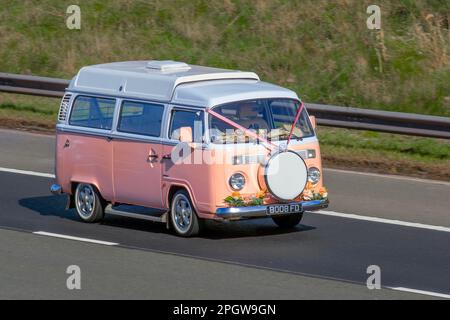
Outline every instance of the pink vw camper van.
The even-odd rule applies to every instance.
[[[292,228],[300,222],[305,211],[317,210],[328,206],[327,192],[323,185],[320,148],[315,132],[315,118],[309,116],[303,103],[293,91],[261,81],[255,73],[212,68],[171,61],[134,61],[103,64],[84,67],[72,80],[63,97],[58,117],[56,147],[56,183],[50,188],[53,194],[68,194],[68,207],[75,208],[81,220],[88,222],[100,221],[106,213],[162,222],[173,228],[178,235],[188,237],[199,233],[206,218],[221,221],[260,218],[270,218],[281,228]]]

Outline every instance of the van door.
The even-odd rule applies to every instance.
[[[165,106],[158,104],[130,101],[123,101],[120,110],[117,127],[117,131],[113,143],[113,175],[115,199],[115,203],[120,203],[150,207],[155,208],[162,208],[161,175],[161,168],[162,146],[160,137],[162,120]]]
[[[207,202],[211,188],[209,182],[209,173],[210,165],[202,161],[202,148],[195,150],[188,156],[184,159],[184,150],[180,150],[179,154],[177,146],[179,142],[180,128],[186,127],[190,127],[193,134],[193,141],[200,144],[203,142],[204,128],[204,112],[201,110],[181,108],[176,107],[171,110],[168,131],[168,140],[163,149],[164,153],[163,168],[162,167],[164,181],[171,185],[177,185],[186,186],[190,188],[193,194],[192,195],[196,199],[191,199],[197,203],[193,204],[198,207],[203,202]],[[181,159],[176,159],[178,155]],[[172,153],[175,149],[174,156]]]
[[[104,199],[110,201],[113,197],[112,178],[111,174],[112,162],[112,147],[109,137],[111,133],[116,102],[116,99],[79,95],[74,100],[69,120],[69,125],[63,133],[58,135],[57,153],[62,152],[64,167],[64,172],[58,172],[59,179],[64,180],[64,185],[67,189],[68,182],[82,182],[96,185]]]

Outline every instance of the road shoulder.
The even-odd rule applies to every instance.
[[[0,267],[0,299],[239,299],[427,299],[431,297],[386,289],[376,290],[368,290],[365,286],[332,280],[307,277],[288,273],[265,270],[153,252],[85,243],[62,239],[58,239],[35,235],[29,233],[0,229],[0,253],[2,260]],[[69,265],[78,265],[81,270],[81,290],[68,290],[66,286],[68,275],[66,271]]]

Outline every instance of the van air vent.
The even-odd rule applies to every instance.
[[[66,120],[69,108],[69,102],[71,98],[72,94],[65,94],[63,98],[62,99],[58,116],[58,121],[63,122]]]
[[[170,60],[160,61],[156,60],[152,60],[147,63],[146,67],[149,69],[157,70],[162,72],[179,71],[184,71],[192,69],[189,65],[183,62],[172,61]]]

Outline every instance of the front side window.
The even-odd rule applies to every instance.
[[[70,125],[99,129],[110,130],[112,126],[116,100],[112,99],[95,97],[79,96],[74,101],[69,122]]]
[[[183,127],[190,127],[192,131],[193,137],[193,141],[196,142],[201,143],[203,139],[204,130],[203,121],[204,116],[203,111],[188,111],[178,109],[180,110],[173,110],[172,113],[169,134],[170,139],[179,140],[180,131],[179,129]]]
[[[298,110],[300,103],[297,101],[289,99],[259,99],[257,100],[243,101],[221,105],[214,108],[214,111],[238,124],[243,127],[254,131],[259,135],[273,141],[287,139]],[[212,142],[217,143],[242,142],[250,139],[243,139],[242,133],[234,127],[215,117],[210,114],[209,119],[210,134]],[[314,132],[310,123],[306,110],[303,110],[297,123],[293,131],[292,138],[297,139],[313,136]]]
[[[140,102],[124,101],[121,108],[118,127],[117,131],[128,133],[148,136],[159,137],[161,130],[161,126],[164,109],[164,105],[146,103]]]

